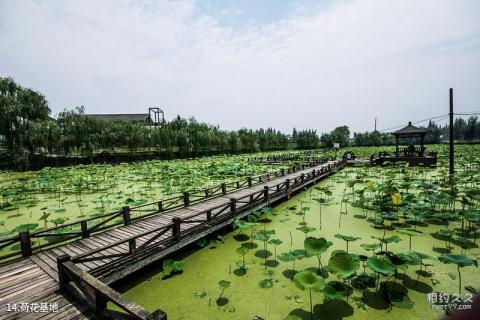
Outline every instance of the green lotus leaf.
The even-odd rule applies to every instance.
[[[312,232],[316,230],[316,228],[305,225],[296,229],[299,230],[305,233],[307,233]]]
[[[307,256],[307,254],[305,250],[297,249],[292,251],[291,250],[292,255],[296,258],[294,259],[300,260]]]
[[[268,241],[268,243],[276,246],[281,245],[283,242],[279,239],[272,239]]]
[[[267,234],[260,232],[259,232],[255,234],[254,238],[259,241],[265,242],[269,240],[269,236]]]
[[[231,286],[231,282],[229,281],[224,280],[220,280],[218,283],[218,284],[220,288],[221,289],[225,289]]]
[[[235,225],[241,229],[246,229],[250,228],[250,225],[246,222],[243,220],[236,219],[234,222]]]
[[[263,279],[258,282],[258,283],[261,288],[269,288],[273,287],[273,283],[272,279]]]
[[[65,223],[65,222],[70,219],[69,218],[63,217],[57,217],[59,218],[51,219],[50,222],[56,225],[60,225]]]
[[[367,267],[369,267],[372,271],[385,275],[393,275],[395,272],[395,267],[388,257],[386,256],[372,256],[367,259]]]
[[[124,202],[124,204],[132,204],[136,201],[135,200],[131,198],[127,198]]]
[[[470,266],[474,265],[474,266],[478,267],[478,263],[477,260],[471,259],[466,256],[462,254],[442,254],[442,255],[438,257],[438,260],[444,263],[449,264],[456,264],[460,267]]]
[[[364,250],[369,251],[375,250],[381,247],[380,243],[373,243],[371,244],[360,244],[360,248],[361,246]]]
[[[278,255],[278,259],[282,261],[287,262],[292,261],[296,259],[296,257],[293,253],[292,251],[288,251],[290,252],[285,252]]]
[[[51,214],[52,213],[48,213],[44,212],[40,218],[37,220],[42,220],[46,221]]]
[[[393,219],[397,217],[396,213],[392,212],[382,212],[381,214],[382,218],[387,219]]]
[[[309,255],[320,255],[327,251],[329,247],[333,245],[333,243],[323,238],[307,237],[304,242],[304,247],[306,251]]]
[[[423,232],[418,230],[412,229],[401,229],[397,231],[399,232],[399,233],[411,236],[423,236],[424,234]]]
[[[316,273],[310,270],[305,270],[300,272],[296,273],[293,279],[295,283],[299,288],[303,290],[316,291],[316,292],[321,291],[324,287],[325,286],[324,279],[316,274]]]
[[[174,268],[174,260],[170,259],[168,259],[163,262],[163,269],[164,273],[169,274],[171,274],[173,272]]]
[[[392,236],[384,238],[380,237],[372,236],[372,238],[376,239],[384,243],[397,243],[401,241],[402,241],[401,238],[395,235],[393,236]]]
[[[435,259],[431,256],[427,254],[422,253],[414,251],[410,251],[409,254],[410,255],[417,258],[417,259],[421,260],[425,259],[429,260],[433,260]]]
[[[328,270],[332,273],[336,274],[340,278],[347,278],[353,274],[359,269],[360,264],[359,259],[357,255],[350,254],[342,250],[333,251],[328,263]]]
[[[246,248],[242,246],[242,247],[237,248],[236,250],[236,254],[240,256],[243,256],[247,254],[249,250]]]
[[[183,261],[174,261],[173,270],[174,272],[178,272],[183,271],[184,265]]]
[[[196,242],[196,244],[200,246],[201,247],[203,247],[207,245],[207,241],[206,237],[205,237],[198,239]]]
[[[35,230],[38,226],[38,224],[23,224],[16,227],[11,231],[14,233],[19,233],[24,232],[31,231]]]
[[[274,210],[270,207],[265,207],[261,209],[261,214],[266,215],[268,215],[272,213],[273,211]]]
[[[453,230],[447,229],[441,229],[438,231],[441,235],[449,237],[452,236],[453,232],[454,234]]]
[[[346,235],[338,234],[339,233],[335,234],[335,237],[343,240],[346,241],[350,242],[351,241],[355,241],[359,239],[361,239],[361,237],[358,237]]]
[[[480,211],[476,210],[469,210],[469,211],[465,213],[465,217],[468,221],[477,223],[480,222]]]
[[[347,295],[347,288],[340,282],[336,281],[332,281],[328,283],[327,283],[322,291],[326,299],[333,300],[340,300],[346,297]]]
[[[410,253],[397,253],[399,254],[395,254],[399,257],[403,260],[404,260],[406,264],[411,265],[418,265],[422,262],[421,261],[418,256],[415,255]]]

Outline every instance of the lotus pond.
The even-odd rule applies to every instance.
[[[254,164],[249,161],[250,155],[229,156],[219,156],[185,160],[157,161],[148,161],[137,163],[124,163],[116,165],[97,164],[58,168],[45,168],[39,171],[21,172],[5,171],[0,173],[0,238],[14,235],[23,230],[37,230],[100,215],[121,209],[125,205],[135,206],[180,194],[185,191],[195,190],[226,182],[235,181],[245,177],[280,169],[279,166],[271,166],[263,164]]]
[[[461,169],[453,180],[448,179],[446,168],[426,169],[398,165],[394,167],[355,167],[347,168],[309,189],[274,207],[253,213],[244,221],[235,221],[236,230],[198,241],[195,248],[171,257],[162,264],[158,263],[116,285],[116,289],[137,303],[152,311],[159,308],[167,312],[169,319],[279,319],[382,319],[387,316],[396,319],[437,319],[446,312],[432,308],[432,294],[458,294],[463,300],[480,289],[477,264],[479,253],[477,234],[480,217],[479,171],[460,164]]]

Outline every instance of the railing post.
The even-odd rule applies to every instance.
[[[146,319],[149,320],[167,320],[167,314],[164,312],[158,309],[152,313],[149,315],[148,315]]]
[[[87,223],[86,221],[81,221],[81,227],[82,239],[84,239],[89,237],[89,233]]]
[[[282,176],[286,175],[285,174],[285,169],[283,168],[280,169],[281,175]]]
[[[129,206],[124,206],[123,209],[123,213],[124,225],[126,226],[131,224],[131,211]]]
[[[211,210],[208,210],[206,213],[207,217],[207,221],[211,221]]]
[[[180,240],[181,222],[181,218],[177,217],[173,217],[172,220],[173,224],[174,223],[172,231],[172,234],[176,242]]]
[[[129,253],[132,254],[133,254],[136,248],[136,239],[131,239],[133,240],[129,240],[128,245],[129,243]]]
[[[247,177],[248,185],[248,187],[252,187],[252,177]]]
[[[97,315],[101,315],[103,311],[107,308],[107,301],[103,295],[100,291],[96,290],[95,293],[95,311]]]
[[[158,201],[157,206],[158,204],[158,211],[160,211],[160,213],[163,209],[163,202],[162,201]]]
[[[301,182],[303,182],[305,178],[305,174],[303,172],[301,175]]]
[[[31,245],[30,235],[29,231],[19,232],[21,251],[22,253],[22,257],[27,257],[31,255],[32,254],[32,250]]]
[[[269,188],[268,186],[264,186],[264,202],[265,200],[268,204],[269,198]]]
[[[231,198],[230,201],[230,207],[232,215],[235,219],[236,216],[236,204],[237,200],[235,198]]]
[[[184,192],[183,194],[184,200],[184,206],[187,207],[190,205],[189,193],[188,192]]]
[[[65,255],[58,256],[57,259],[57,266],[59,282],[60,291],[65,293],[67,290],[66,285],[69,281],[69,279],[67,275],[63,263],[71,260],[71,256],[67,254],[63,254]]]
[[[205,198],[209,198],[209,189],[205,189]]]
[[[221,190],[223,195],[226,195],[226,185],[227,184],[223,183],[221,185]]]

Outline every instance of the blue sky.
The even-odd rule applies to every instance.
[[[446,113],[448,109],[448,88],[455,88],[455,105],[458,111],[480,111],[480,92],[478,85],[480,66],[480,0],[408,0],[240,1],[150,0],[128,1],[60,0],[54,1],[22,0],[0,1],[0,76],[10,76],[25,86],[34,88],[46,95],[54,114],[64,109],[84,105],[88,113],[145,112],[149,106],[160,106],[166,113],[167,120],[179,115],[218,125],[226,129],[274,127],[289,133],[292,128],[313,128],[325,133],[340,125],[349,125],[353,131],[372,130],[375,116],[381,129]]]
[[[266,24],[289,18],[292,14],[298,13],[304,8],[308,8],[318,10],[319,7],[324,6],[332,2],[329,0],[320,0],[316,1],[308,0],[266,0],[262,1],[258,0],[212,0],[208,1],[202,1],[198,2],[198,13],[213,16],[218,19],[221,25],[233,27],[242,27],[249,25]]]
[[[282,0],[258,1],[253,0],[235,1],[229,1],[216,0],[212,1],[200,2],[198,11],[202,14],[211,15],[217,18],[223,26],[235,26],[252,23],[254,24],[261,23],[270,23],[287,17],[290,12],[292,3],[291,1]]]

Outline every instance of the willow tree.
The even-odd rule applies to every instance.
[[[23,166],[28,163],[28,155],[33,153],[33,148],[30,148],[25,144],[26,138],[29,134],[29,125],[31,121],[43,120],[47,119],[50,113],[50,109],[47,101],[43,95],[31,89],[25,88],[19,85],[11,78],[0,78],[0,115],[0,134],[4,139],[6,149],[15,166]]]

